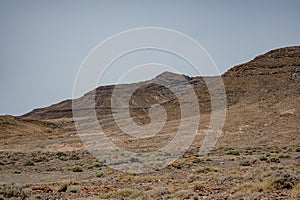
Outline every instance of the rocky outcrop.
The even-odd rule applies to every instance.
[[[245,103],[253,103],[268,99],[275,103],[288,96],[292,96],[299,95],[300,91],[298,74],[300,63],[300,47],[287,47],[283,48],[277,49],[256,57],[251,61],[234,67],[229,70],[222,76],[225,84],[228,97],[229,104],[232,105],[242,101]]]

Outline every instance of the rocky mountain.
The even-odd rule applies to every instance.
[[[300,47],[294,46],[273,50],[262,55],[258,56],[249,62],[233,67],[225,73],[222,76],[226,90],[228,107],[239,103],[244,104],[249,104],[267,100],[273,104],[287,97],[291,97],[299,95],[300,89],[299,85],[300,75]],[[172,93],[170,89],[175,89],[182,95],[187,95],[185,89],[185,84],[188,83],[193,86],[198,98],[201,112],[210,112],[210,99],[209,92],[202,77],[190,77],[169,72],[166,72],[161,74],[149,81],[130,84],[118,85],[118,90],[129,91],[133,88],[137,88],[131,98],[130,105],[133,113],[142,113],[147,112],[147,108],[154,104],[168,105],[174,109],[174,105],[179,105],[176,101],[176,96]],[[72,100],[67,100],[47,107],[36,109],[22,116],[22,118],[40,120],[66,118],[72,117]],[[98,115],[106,115],[110,113],[111,99],[112,92],[116,86],[114,85],[101,86],[78,99],[84,104],[95,91],[96,110]],[[214,81],[214,77],[210,77],[211,81]],[[155,83],[161,83],[160,85]]]

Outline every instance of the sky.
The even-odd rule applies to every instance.
[[[279,47],[300,45],[300,0],[254,0],[250,1],[230,0],[226,1],[216,0],[163,0],[63,0],[0,0],[0,115],[22,115],[36,108],[48,106],[66,99],[72,98],[73,85],[78,71],[85,58],[94,47],[109,37],[122,31],[135,28],[148,27],[161,27],[175,30],[190,36],[204,47],[217,65],[221,73],[238,64],[246,62],[258,55]],[[169,55],[165,56],[159,55],[155,52],[150,52],[147,58],[155,58],[159,57],[166,60],[172,60],[170,64],[182,64],[177,58],[172,59]],[[108,76],[105,83],[110,84],[115,82],[114,76]],[[191,70],[182,71],[188,75],[195,75]],[[138,58],[145,57],[147,51]],[[140,76],[135,76],[137,82]]]

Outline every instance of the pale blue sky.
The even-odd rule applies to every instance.
[[[1,93],[0,100],[0,114],[20,115],[39,107],[43,107],[72,97],[72,90],[75,76],[80,65],[89,52],[100,42],[112,35],[128,29],[140,27],[163,27],[177,30],[191,36],[206,48],[222,72],[237,64],[245,62],[260,54],[275,48],[293,45],[300,45],[300,1],[294,0],[255,0],[251,1],[231,0],[225,1],[209,0],[205,1],[197,0],[121,0],[117,1],[111,0],[104,1],[98,0],[48,0],[0,0],[0,89]]]

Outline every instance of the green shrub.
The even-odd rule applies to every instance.
[[[79,160],[81,158],[76,154],[74,153],[70,155],[69,159],[72,160]]]
[[[261,161],[267,161],[269,159],[267,157],[263,156],[262,156],[258,159]]]
[[[251,162],[247,160],[243,161],[239,164],[242,166],[251,166]]]
[[[82,172],[83,171],[82,167],[79,166],[75,166],[69,169],[69,170],[73,172]]]
[[[59,159],[63,161],[65,161],[69,160],[68,155],[67,154],[62,152],[59,152],[56,154],[58,158]]]
[[[88,165],[88,169],[99,168],[101,167],[101,164],[97,162],[95,162],[95,163]]]
[[[24,162],[24,166],[34,166],[34,162],[31,160],[26,161]]]
[[[99,172],[95,175],[98,177],[102,177],[104,175],[103,172]]]
[[[72,193],[77,193],[78,191],[78,189],[76,188],[72,188],[68,191]]]
[[[278,158],[291,158],[291,156],[287,154],[282,154],[278,155]]]
[[[240,155],[240,152],[236,150],[230,150],[226,152],[228,153],[227,154],[231,155],[235,155],[236,156]]]
[[[279,150],[275,149],[274,149],[269,152],[271,153],[279,153]]]
[[[291,149],[290,147],[287,151],[287,153],[289,153],[293,151],[292,147]]]
[[[299,147],[295,149],[296,152],[300,152],[300,147]]]
[[[93,164],[93,167],[97,168],[101,167],[100,163],[96,162]]]
[[[199,159],[195,159],[197,160],[194,162],[199,164],[204,162],[203,159],[197,158]]]

